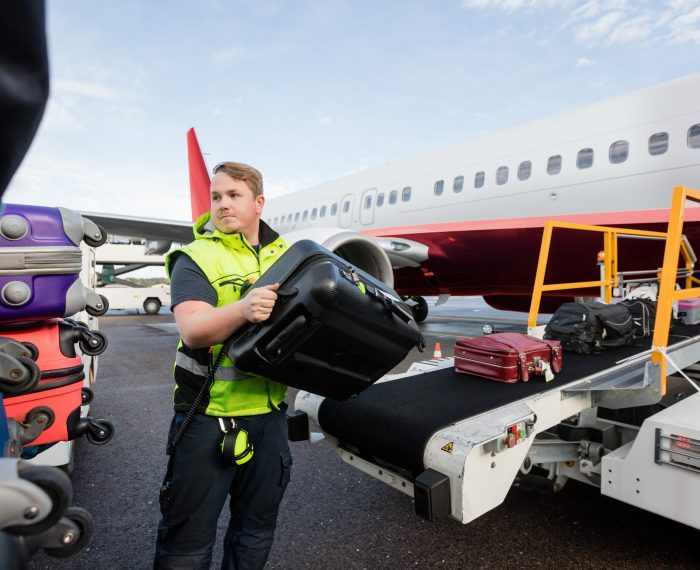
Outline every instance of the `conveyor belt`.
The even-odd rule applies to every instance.
[[[423,454],[427,442],[434,433],[449,425],[537,394],[577,381],[614,366],[619,361],[650,348],[651,339],[645,339],[633,347],[621,347],[590,356],[564,352],[563,371],[550,383],[546,383],[543,377],[536,377],[528,382],[513,384],[500,383],[473,376],[454,373],[453,368],[442,369],[374,385],[356,397],[344,402],[326,399],[321,404],[318,414],[319,423],[324,431],[339,439],[340,443],[356,448],[361,456],[377,459],[396,467],[409,471],[415,476],[424,471]],[[669,345],[700,334],[700,326],[675,326],[669,339]]]

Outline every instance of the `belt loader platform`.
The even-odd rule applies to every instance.
[[[555,491],[570,477],[601,488],[601,493],[696,528],[700,528],[700,386],[690,378],[666,375],[687,368],[700,361],[700,326],[676,326],[669,330],[672,300],[700,294],[700,288],[690,289],[692,271],[687,273],[687,291],[674,291],[683,212],[672,239],[669,231],[654,339],[639,341],[637,346],[613,349],[594,355],[565,354],[563,371],[550,384],[539,378],[520,384],[502,384],[454,372],[453,358],[414,364],[408,372],[385,377],[357,397],[341,403],[304,392],[297,394],[296,408],[308,414],[313,427],[325,432],[344,461],[414,498],[417,513],[430,520],[447,514],[466,524],[502,503],[516,478],[543,472]],[[673,205],[688,198],[700,201],[700,193],[677,187]],[[617,278],[614,268],[596,285],[607,286],[607,300]],[[541,294],[544,269],[537,272]],[[616,249],[615,240],[606,237],[606,245]],[[609,267],[614,255],[605,262]]]

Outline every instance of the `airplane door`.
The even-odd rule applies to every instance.
[[[364,192],[361,198],[360,205],[360,220],[363,225],[371,225],[374,221],[374,210],[375,198],[377,190],[375,187]]]
[[[340,210],[339,215],[339,223],[340,227],[348,227],[352,226],[353,222],[353,218],[354,194],[347,194],[342,199],[339,206]]]

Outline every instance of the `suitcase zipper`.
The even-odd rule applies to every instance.
[[[513,368],[517,368],[520,364],[516,364],[508,366],[500,365],[484,361],[472,359],[466,357],[455,355],[455,358],[459,360],[463,360],[480,364],[490,366],[501,368],[506,368],[508,369]]]

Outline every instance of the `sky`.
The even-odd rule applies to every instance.
[[[176,3],[163,0],[47,0],[47,22],[52,94],[33,146],[5,194],[6,201],[175,220],[190,220],[185,131],[194,126],[209,167],[227,159],[249,163],[263,172],[268,198],[434,149],[700,71],[700,0],[256,0],[184,0]]]

